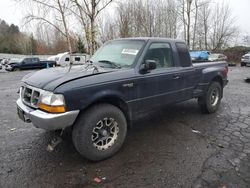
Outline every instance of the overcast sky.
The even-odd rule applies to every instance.
[[[243,35],[248,34],[250,35],[250,20],[249,22],[250,16],[250,0],[224,0],[228,2],[229,2],[234,16],[237,20],[237,24],[239,27]],[[15,0],[0,0],[0,19],[2,19],[9,23],[13,23],[20,26],[22,25],[22,19],[24,11],[13,1]],[[221,0],[214,0],[217,1],[223,1]]]

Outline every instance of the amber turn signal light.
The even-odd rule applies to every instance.
[[[51,113],[63,113],[67,110],[65,110],[65,106],[52,106],[41,103],[37,106],[40,108],[40,109]]]

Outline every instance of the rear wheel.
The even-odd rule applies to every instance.
[[[73,142],[78,152],[83,156],[88,159],[93,161],[97,161],[105,159],[115,154],[121,147],[125,139],[127,131],[127,125],[125,117],[123,113],[120,109],[115,106],[108,104],[99,104],[92,107],[85,112],[80,115],[75,124],[73,130],[72,134]]]
[[[198,98],[198,102],[200,107],[202,111],[202,112],[209,113],[213,113],[217,111],[219,107],[221,101],[222,95],[222,87],[220,83],[216,82],[211,82],[211,83],[208,88],[206,92],[202,97]]]

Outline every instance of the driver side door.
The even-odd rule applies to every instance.
[[[180,89],[181,77],[178,72],[179,68],[176,67],[173,58],[172,49],[170,44],[166,42],[152,42],[147,50],[147,52],[144,58],[144,62],[147,60],[154,60],[156,63],[156,69],[150,71],[144,74],[140,73],[136,83],[137,87],[137,91],[138,99],[137,111],[141,112],[150,110],[153,108],[163,106],[167,104],[175,102],[178,96],[178,93]]]
[[[29,58],[25,58],[22,62],[22,69],[29,69],[32,63],[31,59]]]

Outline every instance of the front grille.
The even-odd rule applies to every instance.
[[[27,105],[31,107],[36,108],[38,107],[39,97],[40,97],[40,93],[39,89],[34,88],[29,86],[22,86],[21,91],[21,98],[23,102]]]
[[[249,59],[250,57],[250,56],[243,56],[242,59]]]

